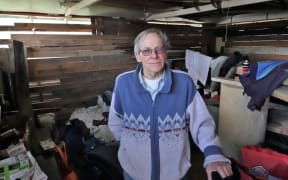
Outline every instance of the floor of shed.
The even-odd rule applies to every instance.
[[[207,179],[205,170],[203,167],[203,155],[201,151],[197,148],[195,144],[191,144],[191,160],[192,166],[189,171],[189,174],[190,180],[203,180]],[[56,179],[60,180],[60,176],[59,171],[58,171],[56,166],[57,162],[51,161],[49,164],[46,156],[39,156],[39,158],[37,157],[38,162],[43,171],[48,175],[49,179],[58,180]],[[38,139],[37,140],[37,142],[41,139],[38,138],[42,137],[43,138],[47,136],[47,129],[45,128],[38,128],[38,130],[36,134],[35,133],[35,137],[39,137],[34,140]],[[49,156],[48,159],[50,158],[50,160],[55,160]],[[36,154],[42,154],[37,151]],[[35,149],[39,149],[40,148],[33,148]],[[37,143],[34,143],[39,145],[37,147],[40,145]],[[56,177],[55,175],[57,175],[57,179]]]
[[[192,166],[190,170],[189,169],[189,174],[190,180],[206,180],[206,173],[204,168],[203,167],[203,154],[195,147],[193,147],[191,153],[192,153],[191,156]],[[42,170],[48,175],[49,179],[60,180],[60,177],[55,178],[55,175],[60,176],[59,171],[55,172],[56,171],[54,166],[52,165],[51,167],[51,163],[48,163],[49,164],[47,167],[47,158],[45,161],[40,161],[38,162],[40,166],[40,167],[44,168]],[[42,162],[46,162],[46,163],[44,163]],[[39,160],[38,158],[37,160]]]

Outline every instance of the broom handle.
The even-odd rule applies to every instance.
[[[66,145],[67,144],[63,143],[63,150],[60,146],[56,145],[55,148],[59,155],[62,160],[63,164],[64,162],[65,169],[68,169],[69,165],[68,164],[68,160],[66,150]]]

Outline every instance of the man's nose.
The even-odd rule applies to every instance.
[[[158,55],[156,51],[157,50],[152,50],[151,53],[151,57],[157,57]]]

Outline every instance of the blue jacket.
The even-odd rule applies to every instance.
[[[165,83],[163,87],[156,96],[155,100],[153,101],[150,94],[141,84],[138,75],[142,67],[139,65],[136,70],[124,73],[117,77],[111,103],[108,125],[115,138],[120,141],[120,146],[118,156],[120,163],[123,168],[133,179],[154,180],[175,180],[179,179],[185,175],[190,167],[190,153],[189,136],[188,131],[190,130],[192,137],[194,141],[204,153],[205,157],[204,167],[210,162],[221,161],[230,161],[222,155],[219,139],[215,134],[215,123],[208,111],[202,98],[198,92],[192,80],[187,73],[180,71],[173,71],[166,66],[165,73]]]
[[[240,76],[240,81],[242,85],[244,88],[244,93],[251,97],[247,106],[250,110],[256,110],[260,111],[265,102],[266,98],[271,95],[274,90],[280,86],[281,86],[282,82],[288,77],[288,62],[283,60],[271,60],[273,61],[258,62],[251,64],[249,73]]]

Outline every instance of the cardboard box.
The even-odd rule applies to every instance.
[[[0,180],[14,180],[19,179],[26,175],[28,173],[31,166],[31,164],[29,160],[29,157],[25,154],[20,154],[22,155],[18,155],[11,157],[5,159],[0,161]]]

